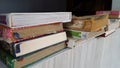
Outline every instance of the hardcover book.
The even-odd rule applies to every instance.
[[[64,26],[66,29],[69,29],[81,31],[91,32],[95,32],[106,26],[108,23],[108,15],[106,14],[102,14],[100,15],[92,15],[88,16],[76,17],[74,16],[72,20],[73,21],[69,23],[65,23]]]
[[[25,66],[36,62],[46,57],[51,55],[52,54],[53,54],[65,48],[66,48],[66,46],[65,42],[61,42],[63,43],[56,44],[52,46],[48,47],[36,52],[25,56],[21,58],[16,58],[16,59],[9,54],[5,51],[1,49],[0,50],[0,58],[8,67],[9,68],[21,68]]]
[[[4,14],[0,14],[0,24],[10,27],[17,28],[18,27],[22,27],[31,26],[45,24],[57,22],[70,22],[71,20],[71,12],[42,12],[40,13],[12,13]]]
[[[3,40],[4,41],[0,41],[1,45],[2,43],[1,47],[15,57],[15,58],[20,57],[25,55],[39,50],[52,45],[62,42],[67,40],[66,33],[64,32],[60,32],[58,33],[53,34],[49,35],[48,35],[41,37],[36,38],[28,40],[15,43],[7,43],[7,42]]]
[[[15,42],[17,42],[29,39],[40,36],[43,36],[47,34],[56,33],[62,31],[63,31],[63,26],[61,22],[57,23],[53,23],[44,25],[31,26],[29,27],[17,28],[11,28],[4,26],[0,25],[0,40],[4,40],[10,43]]]

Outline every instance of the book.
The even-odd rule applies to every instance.
[[[43,24],[45,24],[57,22],[70,22],[71,20],[71,12],[42,12],[40,13],[14,13],[0,14],[0,24],[3,25],[10,27],[16,28],[19,27],[33,26]]]
[[[103,30],[96,32],[88,32],[75,30],[67,29],[66,32],[68,37],[77,38],[82,40],[90,38],[100,36],[98,35],[104,34],[105,31]]]
[[[28,55],[21,58],[15,58],[8,53],[2,49],[0,49],[0,58],[8,67],[9,68],[21,68],[27,65],[32,64],[42,59],[46,58],[46,57],[58,52],[61,50],[66,48],[66,46],[65,42],[61,42],[61,43],[56,44],[52,46],[45,48],[41,50]]]
[[[50,34],[52,35],[47,35],[42,37],[38,37],[33,39],[28,40],[15,43],[9,43],[3,40],[3,42],[1,39],[0,43],[2,44],[1,47],[5,50],[7,51],[16,58],[20,57],[25,55],[39,50],[52,45],[62,42],[67,40],[66,33],[64,32],[58,32],[60,33]]]
[[[109,18],[115,19],[118,18],[116,19],[120,18],[120,11],[112,10],[110,11],[96,11],[96,14],[109,14]]]
[[[0,25],[0,40],[4,40],[10,43],[15,42],[17,42],[29,39],[40,36],[43,36],[47,34],[56,33],[62,31],[63,31],[63,26],[62,22],[57,22],[59,23],[54,23],[42,25],[32,26],[28,27],[24,27],[20,28],[22,27],[18,28],[11,28],[4,26]]]
[[[96,37],[106,37],[110,35],[116,31],[116,29],[111,29],[113,30],[109,30],[105,32],[105,33],[98,36]]]
[[[69,29],[81,31],[91,32],[95,32],[106,26],[108,23],[108,15],[106,14],[102,14],[100,15],[92,15],[88,16],[76,17],[75,16],[72,18],[72,22],[68,23],[65,23],[64,26],[65,29]]]
[[[119,19],[108,19],[108,24],[105,28],[104,31],[105,29],[105,33],[97,37],[106,37],[110,35],[116,31],[117,28],[118,30],[119,26]]]

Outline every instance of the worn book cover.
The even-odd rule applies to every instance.
[[[73,21],[69,23],[65,23],[64,25],[65,29],[69,29],[82,31],[91,32],[95,32],[101,29],[107,25],[108,23],[108,15],[106,14],[103,14],[99,15],[94,15],[86,16],[78,17],[74,16],[72,20]]]

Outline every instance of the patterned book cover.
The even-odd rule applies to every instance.
[[[66,46],[65,42],[61,42],[63,43],[56,44],[52,46],[45,48],[39,51],[33,53],[20,58],[16,58],[16,59],[10,55],[10,54],[5,51],[1,49],[0,50],[0,58],[3,62],[4,63],[9,67],[7,68],[21,68],[27,65],[33,64],[34,63],[42,59],[55,53],[61,50],[66,48]]]
[[[1,40],[5,40],[10,43],[14,42],[18,42],[24,40],[36,37],[41,36],[48,34],[54,33],[58,32],[63,31],[63,26],[61,22],[57,22],[59,23],[54,23],[42,25],[32,26],[28,27],[16,28],[11,28],[4,26],[0,25],[0,38]]]

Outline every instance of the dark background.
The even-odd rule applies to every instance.
[[[95,14],[96,11],[105,10],[111,10],[112,4],[112,0],[67,0],[70,1],[66,3],[68,3],[68,7],[67,10],[72,11],[74,15],[82,16],[85,15],[91,15]],[[72,5],[71,6],[71,4],[72,4]]]
[[[0,13],[16,12],[41,12],[54,11],[54,12],[57,11],[66,11],[66,0],[0,0]]]
[[[101,10],[111,10],[112,2],[112,0],[0,0],[0,13],[4,13],[15,12],[61,12],[68,11],[72,11],[74,15],[81,16],[86,15],[90,15],[95,14],[96,11]]]

